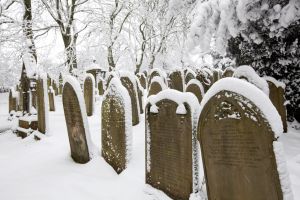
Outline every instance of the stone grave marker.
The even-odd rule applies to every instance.
[[[201,83],[196,79],[191,79],[193,80],[190,80],[186,87],[186,92],[188,92],[192,93],[197,97],[199,104],[200,104],[204,95],[204,89]]]
[[[189,200],[190,194],[194,191],[196,183],[194,181],[193,177],[197,177],[196,173],[198,164],[195,165],[196,159],[193,159],[193,155],[197,155],[196,141],[196,128],[193,128],[192,105],[188,103],[188,99],[193,100],[198,104],[194,95],[187,93],[182,93],[175,90],[168,89],[161,92],[157,95],[149,97],[149,103],[146,107],[146,183],[157,189],[161,190],[169,196],[174,199]],[[193,171],[193,166],[196,167]],[[179,99],[183,100],[182,103]]]
[[[268,97],[254,86],[242,80],[231,78],[224,78],[213,85],[211,90],[205,96],[201,103],[203,107],[198,124],[198,139],[200,143],[207,190],[209,200],[242,200],[266,199],[275,200],[283,200],[283,192],[280,182],[282,176],[285,183],[288,182],[288,176],[286,172],[280,176],[277,170],[276,155],[278,143],[276,139],[282,132],[282,127],[273,122],[272,124],[267,120],[271,118],[277,122],[280,121],[280,117]],[[285,184],[284,189],[287,194],[291,192]],[[282,156],[278,154],[278,163],[282,162]],[[234,87],[229,87],[228,80]],[[256,100],[258,96],[261,100]]]
[[[187,71],[185,75],[185,84],[186,84],[191,80],[196,78],[196,74],[190,69],[188,70]]]
[[[84,83],[84,96],[86,108],[87,114],[87,116],[91,116],[93,115],[94,107],[94,100],[95,102],[94,93],[94,87],[95,83],[94,78],[92,74],[87,74]]]
[[[48,91],[49,103],[49,110],[51,111],[55,111],[55,93],[52,86],[50,86]]]
[[[205,94],[207,92],[210,87],[211,81],[210,83],[210,79],[207,78],[207,73],[201,70],[199,71],[198,72],[196,78],[202,85],[204,89]]]
[[[148,93],[148,97],[152,95],[156,95],[157,94],[161,91],[167,89],[167,87],[164,83],[162,78],[158,76],[159,77],[154,77],[151,83]]]
[[[49,105],[49,101],[47,93],[47,87],[48,89],[47,83],[47,79],[46,75],[40,75],[40,76],[37,82],[37,105],[38,123],[38,131],[44,134],[46,134],[47,129],[49,128],[48,125],[48,115]]]
[[[138,76],[141,86],[145,89],[146,89],[146,79],[144,74],[143,73],[139,73]]]
[[[132,114],[132,123],[133,125],[137,125],[139,122],[139,108],[138,99],[137,88],[134,76],[136,76],[124,72],[121,76],[120,81],[121,79],[122,84],[127,90],[129,94],[131,100]]]
[[[122,172],[126,167],[129,161],[131,152],[132,128],[132,123],[131,116],[132,118],[130,97],[125,87],[123,86],[118,78],[113,78],[106,94],[103,98],[102,107],[102,135],[101,139],[102,143],[102,155],[106,162],[110,164],[118,174]]]
[[[170,80],[170,85],[168,86],[172,89],[173,89],[183,92],[183,83],[182,72],[180,71],[176,71],[172,72],[169,76]]]
[[[90,160],[91,152],[90,154],[91,148],[91,143],[86,111],[83,94],[82,93],[79,82],[75,78],[71,76],[67,76],[66,81],[63,88],[63,96],[62,94],[64,111],[66,122],[69,140],[71,152],[71,156],[75,162],[80,163],[86,163]]]
[[[144,113],[143,102],[143,89],[144,89],[141,85],[138,77],[136,77],[137,92],[138,96],[139,108],[140,114],[143,114]]]
[[[98,87],[99,95],[103,95],[104,93],[104,87],[103,80],[101,79],[99,79],[98,83]]]
[[[223,78],[228,77],[232,77],[234,73],[234,69],[231,67],[227,67],[224,71],[222,75]]]
[[[285,86],[284,84],[278,81],[271,77],[265,77],[269,86],[269,97],[275,107],[280,115],[283,125],[284,132],[287,132],[287,119],[286,108],[284,104],[285,102],[285,94],[284,90]]]
[[[13,89],[15,88],[11,88],[9,92],[9,113],[12,111],[17,111],[17,92]]]

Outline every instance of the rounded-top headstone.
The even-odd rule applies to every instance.
[[[276,139],[282,134],[282,126],[279,115],[269,99],[264,93],[253,85],[241,80],[233,78],[224,78],[213,85],[204,97],[201,103],[202,110],[200,116],[198,126],[198,139],[200,143],[208,195],[208,199],[232,200],[275,199],[281,200],[285,196],[290,196],[292,193],[288,183],[288,176],[283,165],[284,157],[280,148],[280,143]]]
[[[169,76],[170,82],[169,86],[172,90],[173,89],[183,92],[183,73],[180,71],[176,71],[172,72]]]
[[[148,92],[148,96],[155,95],[159,93],[161,91],[167,89],[167,87],[164,82],[162,78],[159,76],[153,78]]]
[[[188,92],[192,93],[197,97],[199,104],[200,104],[204,95],[204,89],[201,83],[196,79],[193,79],[189,81],[186,87],[186,92]]]
[[[234,73],[234,69],[232,67],[228,67],[223,71],[222,76],[223,78],[228,77],[232,77]]]

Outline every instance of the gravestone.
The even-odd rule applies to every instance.
[[[15,90],[14,92],[14,88],[11,88],[9,94],[9,113],[12,111],[17,111],[17,97],[16,99],[17,94]]]
[[[205,94],[207,92],[210,87],[211,81],[210,83],[210,79],[207,78],[207,74],[203,71],[199,71],[197,74],[196,78],[202,85],[204,89]]]
[[[194,79],[193,79],[187,84],[186,88],[186,92],[188,92],[192,93],[197,97],[199,104],[200,104],[204,95],[204,89],[202,85],[198,80]]]
[[[103,82],[104,81],[100,79],[98,82],[98,87],[99,95],[103,95],[104,93],[104,89],[103,84],[104,86]]]
[[[32,102],[31,102],[33,107],[36,109],[37,109],[37,93],[36,88],[35,88],[31,90]]]
[[[18,109],[18,111],[22,111],[23,109],[23,93],[21,89],[20,88],[19,95]]]
[[[146,106],[146,183],[157,189],[161,190],[169,196],[174,199],[188,200],[194,188],[193,176],[198,177],[193,173],[197,171],[195,168],[193,172],[193,166],[199,166],[193,162],[193,149],[197,152],[194,141],[196,136],[192,123],[191,106],[186,102],[182,102],[179,106],[175,101],[173,94],[174,94],[174,90],[165,90],[158,94],[159,95],[170,97],[170,99],[163,99],[157,102],[153,102],[154,96],[148,98],[150,103]],[[169,95],[162,94],[169,91],[173,91]],[[196,101],[197,101],[195,97],[191,96]],[[181,92],[181,98],[184,97]]]
[[[66,79],[66,83],[64,84],[62,97],[63,99],[63,105],[68,134],[71,152],[71,156],[75,162],[80,163],[86,163],[90,160],[89,143],[90,138],[89,137],[89,131],[88,127],[87,116],[84,103],[84,98],[79,83],[74,77],[68,76]]]
[[[176,71],[172,72],[169,76],[170,80],[170,85],[168,86],[172,89],[179,90],[177,91],[183,92],[183,82],[182,75],[181,71]]]
[[[214,69],[213,70],[213,83],[217,82],[219,79],[219,74],[218,70]]]
[[[143,102],[143,88],[140,83],[138,77],[136,77],[137,92],[138,96],[139,108],[140,114],[143,114],[144,113]]]
[[[60,73],[59,77],[59,81],[58,94],[60,94],[61,96],[63,89],[63,77],[61,73]]]
[[[160,77],[154,77],[151,83],[148,93],[148,97],[152,95],[156,95],[157,94],[161,91],[167,88],[167,87],[164,83],[162,78]]]
[[[55,93],[52,87],[53,86],[50,86],[48,91],[49,103],[49,110],[51,111],[55,111]]]
[[[132,123],[133,125],[137,125],[139,122],[139,111],[138,98],[137,93],[136,86],[133,81],[134,81],[134,78],[132,78],[132,81],[128,76],[124,76],[120,79],[122,83],[122,84],[127,90],[129,94],[131,100],[132,114]]]
[[[285,102],[285,98],[284,93],[285,95],[284,88],[285,86],[281,84],[276,85],[277,81],[271,77],[269,77],[265,80],[267,80],[269,87],[269,97],[273,104],[277,110],[281,117],[282,122],[283,126],[284,132],[287,132],[287,118],[286,109],[284,104]]]
[[[188,71],[187,72],[185,76],[185,84],[186,84],[191,80],[196,78],[194,74],[192,72]]]
[[[95,86],[94,78],[92,74],[87,74],[84,83],[84,96],[86,108],[87,114],[87,116],[91,116],[93,115],[94,107],[94,84]]]
[[[283,195],[276,163],[275,155],[273,149],[273,143],[276,139],[273,131],[268,121],[262,112],[253,101],[242,95],[237,92],[243,90],[244,95],[250,93],[251,98],[254,99],[258,96],[265,102],[265,107],[276,114],[276,110],[268,99],[256,88],[246,82],[237,79],[227,78],[226,81],[231,80],[236,92],[228,91],[232,88],[220,88],[224,82],[224,78],[214,85],[206,101],[201,113],[198,125],[198,139],[200,143],[207,190],[209,200],[242,200],[266,199],[275,200],[283,199]]]
[[[141,85],[145,90],[146,88],[146,79],[144,74],[143,73],[139,73],[141,74],[138,74],[138,77]]]
[[[131,128],[132,130],[131,119],[132,114],[131,111],[131,106],[130,97],[125,87],[123,86],[118,78],[113,78],[106,94],[103,99],[102,106],[102,135],[101,139],[102,143],[102,155],[106,162],[110,164],[119,175],[122,171],[126,168],[130,158],[131,150],[131,141],[132,135]]]
[[[38,131],[44,134],[45,134],[48,127],[47,126],[47,119],[49,103],[48,99],[47,90],[47,77],[42,75],[38,80],[37,83],[37,104],[38,122]]]
[[[234,73],[234,69],[231,67],[227,67],[224,71],[222,75],[223,78],[228,77],[232,77]]]

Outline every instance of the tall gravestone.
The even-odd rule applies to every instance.
[[[277,110],[281,117],[282,122],[283,126],[284,132],[287,132],[287,118],[286,109],[284,104],[285,102],[285,98],[284,93],[285,95],[284,88],[284,84],[276,84],[278,85],[274,84],[279,82],[277,81],[271,77],[270,76],[267,80],[269,87],[269,97],[273,104]]]
[[[132,123],[133,125],[137,125],[139,122],[139,108],[137,92],[135,83],[132,81],[136,81],[135,80],[134,78],[131,79],[127,76],[122,76],[120,79],[122,83],[122,84],[127,90],[129,94],[131,100],[132,114]]]
[[[126,168],[130,158],[131,150],[132,131],[131,118],[132,115],[131,110],[131,106],[130,97],[125,87],[123,86],[118,78],[113,78],[106,94],[103,99],[102,106],[102,135],[101,139],[102,143],[102,155],[105,160],[111,165],[118,174],[122,172]]]
[[[208,196],[208,200],[242,200],[266,199],[279,200],[283,199],[283,194],[277,169],[276,158],[273,149],[273,145],[276,140],[275,135],[282,133],[282,129],[278,128],[276,124],[271,125],[268,119],[277,115],[279,122],[280,117],[270,101],[261,91],[254,86],[244,81],[231,78],[226,78],[217,82],[202,101],[203,108],[201,112],[198,127],[198,139],[200,143]],[[264,102],[263,105],[259,105],[254,102],[258,95],[261,99],[255,102]],[[229,80],[234,87],[230,88],[227,86]]]
[[[137,93],[138,94],[139,108],[140,114],[143,114],[144,113],[143,102],[143,87],[142,87],[138,78],[139,77],[136,77]]]
[[[198,171],[192,166],[199,166],[193,162],[196,161],[193,156],[197,150],[195,141],[196,135],[192,120],[192,112],[191,105],[187,102],[187,98],[193,99],[197,102],[196,98],[192,95],[182,93],[172,90],[165,90],[160,93],[157,96],[161,95],[169,99],[163,98],[157,102],[155,96],[149,97],[149,103],[146,107],[146,183],[164,192],[173,199],[177,199],[188,200],[191,194],[195,188],[194,187],[193,177],[197,177],[194,173]],[[184,100],[178,104],[177,99]]]
[[[103,80],[100,79],[98,82],[98,87],[99,95],[103,95],[104,93],[104,87]]]
[[[47,122],[48,110],[49,104],[47,92],[47,77],[43,75],[41,75],[38,80],[37,83],[37,101],[38,125],[38,131],[44,134],[46,133],[48,127],[46,126],[48,125]]]
[[[87,75],[84,82],[84,96],[86,108],[87,114],[87,116],[91,116],[93,115],[94,107],[94,100],[95,102],[94,95],[94,87],[95,83],[94,78],[92,74],[87,74]]]
[[[49,103],[49,110],[51,111],[55,111],[55,93],[52,86],[50,86],[48,91]]]
[[[64,84],[62,97],[63,99],[63,105],[68,134],[69,141],[71,152],[71,156],[75,162],[80,163],[87,163],[90,159],[90,151],[91,145],[88,124],[86,110],[84,103],[84,98],[79,83],[74,77],[68,76],[66,78],[66,83]]]
[[[170,81],[169,87],[172,89],[173,89],[183,92],[183,85],[182,72],[180,71],[175,71],[173,72],[169,75]]]
[[[9,113],[12,111],[17,111],[17,104],[16,91],[14,91],[14,88],[11,88],[9,94]]]
[[[187,84],[186,88],[186,92],[189,92],[194,94],[197,98],[199,103],[201,103],[202,99],[204,95],[204,89],[202,85],[198,80],[194,79],[193,79]]]

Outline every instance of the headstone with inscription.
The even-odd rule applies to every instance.
[[[87,116],[86,112],[86,108],[84,104],[84,98],[80,86],[79,82],[75,78],[71,76],[66,76],[66,82],[64,85],[62,99],[63,97],[63,104],[68,134],[71,152],[71,156],[75,162],[80,163],[86,163],[90,160],[91,152],[90,154],[91,148],[91,143],[89,130]]]
[[[138,99],[137,88],[135,79],[135,75],[126,72],[122,72],[120,80],[121,80],[122,84],[127,90],[131,99],[132,115],[132,123],[133,125],[137,125],[139,122],[139,104]]]
[[[186,92],[189,92],[194,94],[197,98],[199,103],[201,103],[202,99],[204,95],[204,89],[201,83],[196,79],[193,79],[189,81],[186,87]]]
[[[279,154],[275,154],[278,143],[276,138],[282,133],[282,127],[278,126],[278,120],[280,123],[280,117],[269,99],[258,89],[254,86],[242,80],[231,78],[224,78],[213,85],[202,101],[203,108],[201,112],[198,127],[198,139],[200,143],[208,196],[208,200],[242,200],[266,199],[275,200],[283,200],[283,193],[280,180],[288,180],[287,173],[279,175],[276,160],[283,161]],[[289,190],[285,184],[285,191]],[[268,121],[272,118],[272,122]]]
[[[286,108],[284,104],[285,102],[285,98],[284,94],[285,94],[284,90],[286,85],[276,80],[272,77],[264,77],[266,80],[269,86],[269,97],[273,104],[277,110],[281,117],[282,122],[283,126],[284,132],[287,132],[287,119]]]
[[[87,74],[84,83],[84,96],[86,108],[87,114],[87,116],[91,116],[93,115],[94,107],[94,100],[95,102],[94,93],[94,88],[95,83],[94,78],[92,74]]]
[[[196,128],[194,128],[192,109],[193,105],[199,105],[194,95],[188,93],[184,93],[174,90],[167,89],[156,95],[151,96],[145,110],[146,114],[146,183],[157,189],[161,190],[169,196],[174,199],[188,200],[196,185],[197,178],[193,179],[193,177],[197,177],[197,160],[192,157],[197,154],[196,139]],[[192,102],[196,104],[191,104]]]
[[[181,71],[176,71],[172,72],[169,76],[170,82],[169,86],[172,90],[173,89],[183,92],[183,76]]]
[[[132,135],[131,106],[130,97],[125,87],[123,86],[118,78],[113,78],[106,94],[103,98],[102,107],[102,135],[101,139],[102,143],[102,155],[105,160],[111,165],[118,174],[122,172],[126,168],[130,158],[131,150]]]

